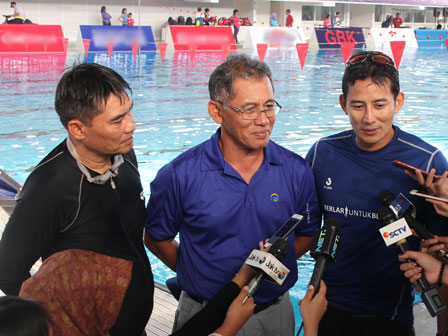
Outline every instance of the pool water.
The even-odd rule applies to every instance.
[[[168,53],[163,64],[158,53],[146,53],[138,55],[135,63],[131,53],[115,53],[110,60],[107,53],[89,54],[86,62],[95,62],[114,68],[129,82],[133,90],[134,112],[137,129],[135,135],[135,148],[146,196],[150,195],[149,184],[162,166],[189,148],[206,140],[215,132],[217,126],[207,114],[208,90],[208,78],[212,71],[223,60],[220,53],[197,53],[193,65],[187,53]],[[18,181],[23,182],[34,166],[55,146],[64,139],[66,134],[54,110],[54,94],[57,83],[65,68],[76,62],[84,62],[84,55],[72,54],[66,57],[42,57],[38,59],[23,56],[12,58],[0,56],[0,168],[4,169]],[[296,51],[269,50],[265,60],[273,71],[276,99],[283,107],[276,121],[272,139],[279,144],[304,156],[310,147],[318,138],[350,128],[349,121],[339,106],[340,87],[344,66],[341,52],[337,50],[308,51],[304,70],[301,70]],[[401,86],[406,98],[403,110],[396,115],[395,121],[398,126],[426,140],[448,154],[448,121],[445,110],[446,106],[445,93],[448,86],[448,55],[445,49],[419,50],[405,51],[400,67]],[[315,262],[307,255],[299,261],[299,280],[291,291],[296,317],[297,329],[301,321],[296,302],[303,297]],[[162,282],[175,275],[148,251],[156,280]],[[255,56],[257,52],[248,52]]]

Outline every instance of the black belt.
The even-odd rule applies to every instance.
[[[279,298],[277,298],[269,302],[264,303],[260,303],[256,304],[254,310],[254,314],[255,314],[264,310],[271,306],[279,301]],[[203,304],[205,300],[195,297],[188,293],[188,296],[194,301],[202,305]]]

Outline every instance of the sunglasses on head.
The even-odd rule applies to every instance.
[[[380,64],[385,64],[393,66],[395,66],[395,65],[392,59],[388,56],[380,52],[360,52],[351,56],[348,60],[346,64],[346,67],[364,62],[365,60],[369,58],[374,62]]]

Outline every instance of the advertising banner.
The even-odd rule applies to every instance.
[[[59,25],[43,25],[21,24],[0,24],[0,53],[65,53],[63,38],[64,38],[61,26]]]
[[[355,43],[354,49],[363,48],[365,44],[365,40],[362,28],[315,28],[315,32],[318,44],[320,49],[339,49],[341,43]]]
[[[80,25],[80,36],[78,36],[78,44],[86,39],[90,40],[89,52],[108,52],[108,47],[112,46],[112,50],[120,52],[123,51],[132,51],[132,46],[136,44],[138,45],[141,51],[157,51],[151,26],[102,26]]]
[[[252,48],[256,49],[258,44],[267,44],[269,48],[295,48],[297,44],[301,44],[306,43],[305,35],[302,28],[274,27],[247,27],[248,31],[246,36],[245,43],[248,47],[250,44]]]
[[[415,34],[417,42],[419,48],[446,48],[445,41],[448,37],[448,30],[422,30],[416,29]]]
[[[229,26],[169,26],[169,30],[167,34],[166,40],[169,49],[179,51],[187,51],[193,49],[199,51],[211,51],[213,50],[218,51],[222,50],[224,45],[230,46],[230,50],[236,50],[236,47],[232,28]]]

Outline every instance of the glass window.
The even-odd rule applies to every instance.
[[[379,5],[375,5],[375,22],[381,22],[385,19],[385,15],[384,18],[382,13],[383,11],[383,7],[385,6]]]
[[[401,12],[401,16],[403,20],[403,22],[407,22],[409,23],[413,22],[413,15],[412,11],[408,10],[409,11]]]
[[[302,6],[302,21],[314,21],[314,6]]]
[[[428,8],[428,6],[425,10],[425,22],[428,23],[435,23],[438,18],[435,18],[434,15],[434,8]]]
[[[328,14],[332,15],[332,7],[328,7],[316,6],[315,9],[315,15],[316,21],[323,21]]]
[[[423,23],[425,19],[425,10],[414,10],[414,22],[419,23]]]

